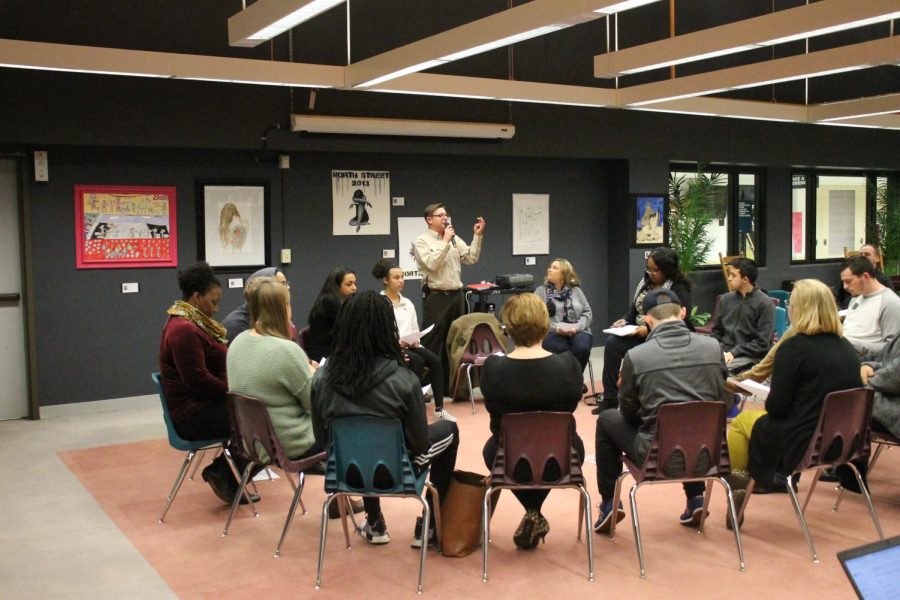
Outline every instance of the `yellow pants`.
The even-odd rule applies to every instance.
[[[727,443],[732,471],[747,471],[749,462],[749,447],[751,432],[756,421],[761,417],[766,414],[766,410],[745,410],[740,413],[731,423],[727,433]]]

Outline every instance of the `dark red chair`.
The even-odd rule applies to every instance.
[[[786,485],[792,504],[807,542],[814,564],[819,561],[804,515],[807,506],[816,486],[820,472],[827,467],[835,467],[846,464],[852,469],[868,505],[869,511],[880,539],[885,538],[869,493],[857,469],[850,461],[869,457],[871,442],[871,417],[873,390],[861,388],[830,392],[825,397],[817,426],[804,456],[791,475],[807,470],[816,469],[802,508],[792,484]],[[739,518],[743,515],[755,485],[755,481],[751,479],[747,489],[746,498],[741,508]]]
[[[746,571],[744,556],[731,488],[725,478],[731,471],[726,439],[725,404],[717,401],[666,402],[659,408],[656,432],[643,464],[639,466],[623,455],[623,461],[626,469],[616,482],[613,501],[613,506],[618,508],[622,479],[630,473],[635,481],[631,488],[629,496],[633,528],[640,567],[640,578],[646,578],[646,572],[636,499],[637,489],[646,484],[716,481],[723,485],[727,493],[728,508],[738,553],[740,570]],[[707,483],[699,531],[702,535],[713,486]],[[675,473],[669,460],[678,455],[682,457],[680,469]],[[616,519],[612,518],[609,538],[614,539]]]
[[[306,352],[308,351],[309,341],[309,337],[310,329],[308,325],[299,330],[298,335],[298,345]]]
[[[591,527],[591,500],[586,488],[580,462],[575,448],[576,430],[574,415],[567,412],[550,412],[539,411],[533,412],[504,414],[501,420],[500,439],[491,472],[490,482],[484,494],[482,522],[483,526],[483,540],[490,540],[490,521],[492,493],[504,489],[515,490],[569,488],[578,490],[581,495],[577,540],[581,540],[582,518],[587,542],[588,568],[588,580],[594,581]],[[532,475],[531,481],[522,481],[515,478],[514,471],[521,460],[527,461]],[[544,481],[543,476],[546,465],[552,460],[559,465],[560,477],[554,481]],[[488,580],[488,542],[483,545],[483,582]]]
[[[488,323],[479,323],[474,328],[466,350],[461,359],[457,371],[454,387],[454,397],[456,397],[455,391],[458,387],[461,373],[464,369],[467,378],[469,397],[472,405],[473,415],[476,411],[471,372],[473,368],[481,368],[488,357],[494,354],[505,354],[505,350]]]
[[[265,467],[271,465],[283,470],[295,493],[278,543],[274,554],[276,558],[280,557],[281,547],[294,516],[298,504],[302,504],[301,497],[305,482],[304,471],[327,457],[324,451],[300,460],[293,460],[286,455],[273,427],[267,408],[260,400],[232,392],[228,392],[226,400],[233,430],[233,446],[250,460],[243,472],[238,493],[232,505],[222,536],[226,536],[240,498],[248,481],[254,465]],[[288,473],[298,474],[298,482],[296,486]],[[304,505],[302,514],[308,514]]]

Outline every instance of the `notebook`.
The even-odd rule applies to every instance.
[[[866,600],[883,600],[896,599],[900,593],[900,535],[839,552],[837,556],[854,588],[859,598]]]

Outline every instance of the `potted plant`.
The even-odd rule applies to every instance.
[[[870,238],[877,241],[882,255],[884,272],[895,280],[900,274],[900,175],[893,175],[886,178],[882,184],[877,187],[876,196],[875,219],[875,230]]]

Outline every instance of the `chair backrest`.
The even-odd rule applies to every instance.
[[[825,397],[817,426],[804,456],[796,470],[802,470],[822,465],[836,465],[845,463],[858,458],[868,457],[871,443],[871,415],[874,390],[861,388],[830,392]]]
[[[305,326],[299,330],[298,337],[298,343],[301,348],[306,352],[308,352],[309,344],[309,336],[310,330],[309,326]]]
[[[329,444],[324,491],[360,494],[421,494],[424,477],[417,478],[407,453],[402,425],[399,420],[364,416],[333,418],[328,426],[329,434]]]
[[[775,325],[773,335],[773,342],[777,342],[784,334],[787,329],[788,324],[787,321],[787,313],[786,309],[779,306],[775,307]]]
[[[779,303],[778,305],[784,308],[786,308],[790,295],[790,293],[784,290],[779,289],[775,290],[768,290],[767,293],[771,298],[777,299]]]
[[[266,465],[274,463],[279,466],[289,461],[277,437],[267,408],[259,399],[228,391],[226,395],[226,401],[232,428],[232,447],[240,451],[247,458],[258,465]]]
[[[160,397],[164,419],[166,425],[169,444],[174,448],[178,450],[188,451],[192,449],[194,444],[180,437],[176,431],[168,408],[161,382],[161,374],[155,371],[151,376]]]
[[[532,412],[503,414],[500,426],[500,439],[491,472],[492,484],[555,485],[582,484],[583,476],[575,445],[576,429],[574,416],[567,412],[555,412],[538,411]],[[523,460],[527,464],[531,476],[530,480],[522,480],[522,470],[517,468]],[[559,475],[551,481],[545,480],[545,474]]]
[[[848,258],[861,255],[861,252],[857,250],[853,250],[848,248],[849,247],[845,247],[843,248],[844,252],[844,258]]]
[[[470,338],[464,358],[486,357],[498,352],[505,354],[505,350],[495,335],[490,326],[486,323],[479,323],[475,327]]]
[[[730,474],[730,465],[726,442],[725,407],[724,403],[716,401],[665,402],[658,410],[656,433],[643,465],[643,480],[659,480],[724,475]],[[682,467],[678,472],[672,472],[673,467]]]

